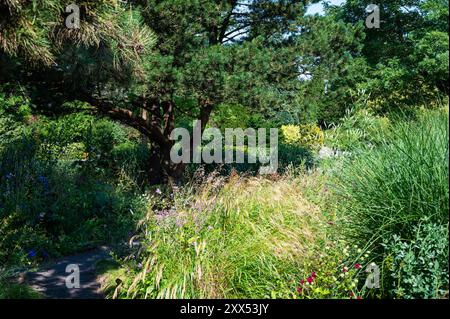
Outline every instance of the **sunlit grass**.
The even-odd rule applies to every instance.
[[[217,179],[211,181],[189,199],[185,193],[178,200],[177,214],[158,224],[151,215],[145,223],[145,244],[137,260],[128,262],[132,269],[137,265],[141,270],[133,275],[135,279],[128,287],[120,286],[119,297],[150,298],[293,298],[297,296],[296,288],[297,280],[304,269],[304,265],[313,258],[317,248],[326,238],[325,220],[318,207],[307,200],[303,195],[301,178],[284,177],[277,180],[269,180],[262,178],[252,178],[246,179],[235,176],[223,185],[217,185]]]

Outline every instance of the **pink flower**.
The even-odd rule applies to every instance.
[[[361,269],[362,267],[362,265],[358,263],[355,265],[355,269]]]
[[[300,282],[301,285],[304,285],[306,282],[303,278]]]
[[[307,278],[308,283],[311,284],[314,282],[314,278],[310,276],[310,277]]]
[[[299,287],[298,289],[297,287],[297,291],[300,295],[303,291],[303,288]]]
[[[317,276],[316,272],[312,272],[311,276],[313,276],[311,277],[315,279]]]
[[[348,272],[348,268],[346,267],[345,266],[342,270],[343,273],[347,273]]]

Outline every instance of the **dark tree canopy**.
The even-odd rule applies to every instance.
[[[305,16],[307,5],[318,1],[272,0],[136,0],[125,3],[116,0],[80,1],[81,25],[78,30],[65,27],[65,0],[0,0],[0,81],[25,88],[39,111],[54,114],[71,111],[63,108],[66,101],[85,102],[83,110],[116,119],[135,128],[149,139],[153,154],[148,174],[157,182],[168,176],[178,178],[185,165],[172,165],[169,156],[173,141],[169,140],[170,133],[181,119],[201,119],[203,128],[208,124],[212,111],[224,105],[236,105],[269,119],[286,116],[300,122],[332,123],[344,115],[347,109],[369,96],[375,104],[383,105],[387,95],[396,94],[399,103],[414,97],[416,92],[421,92],[424,99],[442,93],[448,95],[448,32],[446,0],[402,0],[384,1],[381,5],[382,28],[366,29],[365,24],[367,0],[348,0],[342,7],[328,7],[326,16]]]
[[[28,84],[42,105],[54,105],[71,99],[87,102],[100,113],[115,118],[136,128],[151,140],[155,153],[152,174],[161,171],[160,163],[168,175],[176,174],[177,169],[169,165],[168,155],[172,145],[169,135],[175,124],[177,114],[181,112],[201,120],[206,126],[213,108],[223,103],[238,103],[257,110],[272,112],[295,100],[298,93],[299,59],[294,37],[298,34],[307,1],[265,0],[243,1],[200,1],[196,0],[132,1],[125,6],[116,1],[85,1],[81,3],[81,29],[64,28],[64,1],[1,1],[3,10],[1,40],[3,68],[11,68],[2,74]],[[21,31],[34,19],[40,21],[26,32]],[[23,70],[20,63],[28,63],[30,68]],[[19,70],[24,74],[17,74],[14,70]]]

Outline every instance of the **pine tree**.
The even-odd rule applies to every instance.
[[[43,1],[1,0],[0,43],[1,67],[9,72],[2,71],[3,81],[14,80],[28,85],[36,91],[36,104],[60,104],[72,100],[88,102],[97,113],[116,119],[137,129],[151,140],[153,153],[149,174],[156,183],[166,177],[179,178],[185,165],[172,165],[169,156],[173,143],[169,137],[179,115],[188,114],[193,119],[200,119],[204,129],[214,108],[223,103],[238,103],[270,114],[294,102],[298,89],[299,64],[297,48],[294,39],[300,32],[300,23],[308,1],[238,0],[167,0],[129,1],[128,5],[114,0],[80,1],[81,29],[68,29],[64,27],[64,1],[52,0]],[[24,69],[23,60],[29,65]]]

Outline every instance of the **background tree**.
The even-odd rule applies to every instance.
[[[42,110],[51,105],[46,111],[55,112],[58,106],[69,100],[80,100],[88,103],[99,113],[119,120],[136,128],[150,140],[153,154],[149,174],[155,183],[162,180],[161,172],[177,179],[183,170],[183,165],[172,166],[169,156],[173,142],[168,139],[179,115],[185,114],[201,120],[203,127],[207,124],[213,109],[222,103],[239,103],[247,107],[274,113],[295,99],[298,82],[299,68],[294,37],[299,33],[299,23],[308,1],[273,1],[265,0],[243,1],[183,1],[179,0],[155,1],[131,1],[130,5],[123,6],[117,1],[81,1],[81,28],[77,30],[64,28],[63,1],[1,1],[5,14],[2,18],[2,79],[28,85],[35,102]],[[29,40],[21,35],[26,24],[31,25]],[[156,34],[157,42],[154,50],[149,52],[154,39],[151,30]],[[26,70],[21,66],[24,58],[29,65]],[[17,44],[11,45],[11,38]],[[30,23],[39,20],[38,24]]]
[[[449,55],[448,46],[448,0],[393,0],[380,3],[381,28],[377,29],[365,29],[366,36],[364,41],[363,54],[372,70],[367,75],[367,89],[375,103],[384,110],[392,110],[415,104],[419,100],[425,103],[429,103],[439,97],[448,96],[449,89],[448,82]],[[335,18],[352,24],[365,21],[368,14],[365,10],[372,1],[360,0],[348,0],[342,7],[330,7],[330,12]]]
[[[338,20],[331,16],[315,16],[309,18],[305,25],[302,33],[297,40],[300,48],[302,61],[303,81],[298,97],[299,111],[299,119],[308,122],[318,122],[323,125],[334,123],[344,116],[346,109],[351,108],[355,102],[359,83],[366,81],[367,71],[367,64],[362,54],[363,44],[365,35],[362,23],[352,24]]]

